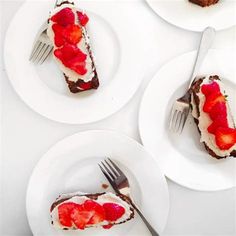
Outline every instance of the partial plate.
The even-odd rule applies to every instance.
[[[44,116],[52,120],[65,123],[78,124],[94,122],[102,119],[114,113],[123,107],[135,93],[141,83],[142,77],[142,63],[141,58],[136,56],[137,50],[141,55],[147,50],[138,46],[145,42],[146,35],[142,33],[142,29],[149,27],[145,20],[141,21],[137,25],[137,20],[142,13],[144,6],[136,1],[122,2],[113,1],[109,2],[105,1],[79,1],[77,4],[78,7],[86,10],[90,18],[88,29],[94,54],[100,81],[100,87],[96,90],[74,94],[70,93],[63,76],[58,66],[51,57],[44,64],[36,66],[28,60],[38,30],[43,23],[49,17],[49,12],[54,6],[54,1],[39,1],[27,0],[16,14],[11,22],[6,35],[4,52],[5,64],[6,70],[11,83],[15,90],[24,102],[35,111]],[[129,16],[132,9],[132,17]],[[122,17],[119,16],[122,11]],[[132,28],[132,34],[129,33]]]
[[[146,0],[150,7],[161,17],[165,20],[174,25],[188,30],[195,31],[203,31],[206,27],[210,26],[215,28],[216,30],[220,30],[234,26],[236,23],[235,15],[236,3],[234,0],[220,0],[217,4],[206,7],[202,7],[192,3],[187,0]]]
[[[174,100],[184,94],[187,82],[190,77],[196,56],[196,51],[194,51],[175,58],[160,69],[149,84],[144,94],[140,108],[139,119],[139,129],[141,138],[144,145],[154,156],[160,167],[166,176],[172,180],[182,185],[192,189],[208,191],[221,190],[231,188],[236,185],[236,158],[230,158],[218,160],[210,156],[200,142],[200,136],[191,115],[189,116],[182,134],[174,134],[168,130],[168,122],[171,108]],[[235,57],[235,51],[210,50],[206,58],[200,71],[199,75],[218,75],[222,78],[229,96],[228,98],[232,109],[232,114],[236,114],[236,89],[235,78],[236,78],[234,65]]]
[[[41,159],[35,168],[30,179],[27,192],[26,204],[28,220],[32,231],[34,235],[75,235],[76,232],[61,231],[55,230],[51,224],[49,210],[52,203],[60,193],[66,193],[78,191],[92,193],[108,191],[112,191],[110,188],[105,190],[101,187],[103,183],[108,183],[98,167],[98,163],[106,157],[110,157],[116,161],[129,178],[133,197],[142,210],[144,214],[153,226],[158,232],[162,232],[165,226],[167,219],[169,207],[169,199],[167,183],[165,178],[153,158],[138,142],[126,136],[110,131],[95,130],[78,133],[72,136],[68,137],[54,145]],[[109,230],[99,229],[90,229],[83,231],[77,231],[76,235],[104,235],[111,236],[115,235],[119,236],[128,235],[148,235],[148,232],[144,224],[140,222],[140,218],[136,216],[134,220],[121,225],[116,226]]]

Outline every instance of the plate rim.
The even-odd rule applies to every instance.
[[[150,150],[149,145],[147,145],[146,138],[142,137],[144,136],[143,134],[141,122],[142,110],[143,110],[145,97],[151,84],[154,80],[157,80],[159,72],[166,66],[172,62],[182,57],[192,54],[197,53],[197,50],[193,50],[186,52],[173,57],[158,68],[156,72],[147,85],[143,94],[141,100],[138,113],[138,130],[142,145],[150,152],[166,177],[168,179],[169,179],[175,183],[188,189],[196,191],[209,192],[213,192],[226,190],[230,189],[235,188],[236,184],[235,186],[233,185],[229,187],[226,186],[222,188],[223,187],[211,189],[202,188],[201,186],[197,187],[196,184],[192,186],[185,182],[177,180],[168,174],[165,173],[165,171],[159,163],[159,162],[155,156],[158,156]],[[233,50],[227,49],[209,49],[209,51],[215,52],[219,51],[228,52]],[[236,83],[233,79],[229,81],[232,82],[236,84]]]
[[[168,183],[166,177],[163,172],[159,166],[155,161],[155,159],[151,153],[140,143],[135,139],[125,134],[125,133],[107,129],[93,129],[89,130],[86,130],[77,132],[71,135],[68,135],[60,139],[55,142],[49,147],[47,149],[41,156],[34,167],[29,177],[26,190],[25,205],[27,220],[32,233],[34,233],[33,230],[30,219],[29,214],[30,210],[29,202],[32,201],[28,199],[30,199],[30,194],[34,178],[37,173],[40,169],[42,164],[47,160],[47,156],[53,149],[54,151],[55,146],[61,145],[64,141],[68,139],[73,138],[73,136],[81,135],[89,133],[93,134],[94,133],[113,135],[125,138],[130,141],[134,143],[144,152],[150,157],[150,160],[154,161],[158,169],[159,175],[160,177],[161,175],[162,182],[165,189],[166,199],[165,201],[167,205],[165,222],[163,226],[163,230],[164,230],[167,224],[170,212],[170,196]]]
[[[199,27],[195,27],[193,28],[182,26],[175,23],[174,22],[167,19],[161,14],[159,13],[161,12],[157,12],[155,8],[153,6],[152,2],[155,2],[152,0],[145,0],[150,9],[157,15],[167,23],[180,29],[186,30],[192,32],[202,32],[204,29],[199,29]],[[235,22],[225,27],[217,27],[211,26],[214,27],[217,32],[223,30],[227,30],[235,26],[236,26],[236,22]],[[205,28],[208,26],[206,24],[206,27]]]
[[[105,112],[97,113],[91,117],[86,113],[85,118],[83,114],[79,119],[71,118],[67,116],[62,118],[58,115],[53,115],[51,111],[50,113],[45,109],[38,108],[37,103],[33,102],[33,103],[29,102],[28,95],[25,98],[24,91],[19,89],[14,85],[14,81],[13,77],[17,77],[11,73],[12,67],[10,62],[9,64],[9,57],[7,53],[9,47],[7,39],[11,36],[10,32],[13,24],[16,20],[18,16],[25,8],[29,4],[35,3],[31,0],[26,0],[19,8],[14,15],[9,23],[3,42],[3,63],[6,70],[7,77],[14,91],[20,99],[25,104],[33,111],[45,118],[52,121],[64,124],[76,124],[80,125],[87,124],[92,124],[106,119],[117,113],[128,104],[135,95],[141,85],[143,78],[141,73],[137,79],[132,81],[138,81],[129,85],[124,97],[124,91],[122,92],[122,98],[116,94],[115,98],[110,92],[109,97],[106,94],[105,98],[102,94],[101,96],[104,101],[109,101],[115,100],[112,106],[110,101],[108,107],[107,105]],[[90,11],[99,16],[107,22],[107,18],[100,15],[100,13],[94,13],[93,7],[88,7],[88,11]],[[113,77],[117,76],[119,72],[117,70]],[[120,37],[118,37],[118,42],[121,47]],[[112,27],[112,24],[109,24],[115,32],[117,31]],[[120,56],[121,56],[121,61],[123,52]],[[118,68],[118,70],[120,66],[120,62]],[[56,93],[53,90],[52,93]],[[111,80],[109,83],[113,81]]]

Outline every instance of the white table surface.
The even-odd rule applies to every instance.
[[[27,184],[32,171],[40,158],[54,143],[63,138],[79,131],[90,129],[110,129],[122,132],[140,141],[137,122],[139,103],[144,90],[147,84],[158,69],[162,65],[172,58],[183,53],[196,49],[200,38],[200,34],[183,30],[175,27],[169,24],[154,14],[144,1],[142,1],[144,14],[149,14],[151,20],[156,21],[156,28],[154,33],[157,40],[154,46],[155,50],[152,55],[157,54],[152,59],[151,64],[145,68],[145,75],[142,85],[131,101],[116,114],[102,121],[88,125],[69,125],[57,123],[49,120],[32,111],[22,102],[14,91],[8,80],[3,63],[1,63],[1,143],[0,179],[1,183],[0,196],[0,235],[4,236],[17,235],[27,236],[32,234],[28,225],[25,208],[25,200]],[[169,216],[164,235],[217,235],[221,236],[236,235],[236,188],[224,191],[214,192],[201,192],[190,190],[168,180],[169,191],[170,195],[170,209]],[[12,17],[17,10],[22,5],[23,1],[5,1],[1,0],[1,46],[3,46],[3,41],[7,28]],[[213,48],[233,48],[235,41],[235,27],[217,33]]]

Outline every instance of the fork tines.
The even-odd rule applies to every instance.
[[[33,48],[32,52],[30,56],[30,60],[35,63],[38,64],[42,64],[44,62],[51,52],[53,48],[52,45],[49,45],[39,40],[35,43],[35,44]]]
[[[169,124],[169,129],[174,132],[177,133],[181,133],[184,127],[185,123],[186,122],[188,113],[177,110],[173,108],[171,112],[171,114]]]
[[[107,178],[112,179],[110,180],[114,180],[118,177],[124,173],[119,169],[119,168],[110,158],[106,158],[103,162],[102,160],[100,165],[99,163],[99,166],[101,170]]]

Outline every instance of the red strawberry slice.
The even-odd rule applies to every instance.
[[[58,47],[62,46],[63,44],[64,46],[64,41],[63,37],[62,37],[59,35],[55,35],[54,40],[55,45]]]
[[[54,32],[54,42],[57,47],[62,47],[60,46],[64,45],[65,40],[64,39],[63,34],[64,28],[60,25],[58,24],[54,24],[53,23],[52,28]]]
[[[216,134],[215,138],[217,146],[222,150],[227,150],[229,149],[236,144],[236,129],[220,127],[216,130]]]
[[[78,18],[81,25],[84,26],[88,23],[89,19],[87,15],[86,14],[79,11],[77,11]]]
[[[69,61],[68,62],[67,64],[70,69],[75,71],[76,72],[80,75],[85,75],[87,72],[86,66],[86,62],[82,61],[81,63],[81,56],[78,56],[74,58]]]
[[[220,88],[217,82],[213,81],[212,83],[208,84],[204,84],[201,86],[201,90],[204,95],[207,96],[208,96],[213,93],[217,93],[220,92]]]
[[[82,36],[82,31],[80,26],[72,24],[65,27],[60,26],[62,25],[57,24],[53,24],[52,28],[54,32],[54,41],[57,47],[59,47],[65,44],[65,42],[76,45],[81,40]]]
[[[79,87],[83,89],[84,90],[88,90],[92,88],[93,86],[92,81],[87,81],[89,82],[83,82],[79,83]]]
[[[78,48],[72,45],[66,44],[61,48],[57,49],[54,51],[54,55],[59,59],[64,62],[66,62],[70,60],[76,56],[78,51]]]
[[[225,102],[225,97],[220,93],[213,93],[211,94],[207,97],[206,98],[205,105],[204,103],[203,110],[204,112],[209,113],[216,103],[221,102]]]
[[[75,58],[76,57],[79,62],[82,62],[86,60],[87,56],[87,55],[83,53],[80,49],[73,45],[67,44],[66,44],[61,48],[57,49],[54,51],[54,55],[61,60],[65,62],[69,61]]]
[[[79,203],[76,207],[76,208],[73,209],[71,213],[71,218],[73,222],[76,226],[78,229],[82,229],[83,230],[86,226],[93,215],[93,212],[92,212],[85,210],[83,205],[79,205]]]
[[[70,24],[73,24],[75,20],[75,18],[74,14],[71,9],[67,7],[68,8],[65,8],[60,11],[51,17],[51,19],[54,23],[55,22],[64,27]]]
[[[103,207],[105,211],[105,219],[108,221],[115,221],[121,217],[125,213],[125,209],[121,206],[117,204],[113,203],[105,203],[104,205],[103,203]]]
[[[67,227],[71,227],[72,225],[72,221],[70,216],[73,209],[76,208],[77,204],[68,202],[69,203],[64,203],[58,206],[58,214],[59,220],[62,225]]]
[[[59,59],[60,59],[65,66],[76,72],[81,75],[83,75],[87,73],[86,64],[85,59],[86,61],[87,55],[83,53],[80,49],[73,45],[66,44],[61,48],[57,49],[54,51],[54,55]]]
[[[86,200],[88,201],[85,201],[83,205],[84,205],[84,209],[88,211],[93,213],[93,215],[90,219],[88,223],[89,224],[97,224],[103,221],[104,221],[105,217],[105,212],[103,207],[99,204],[91,200]]]
[[[54,40],[54,42],[57,47],[61,47],[65,42],[63,38],[59,35],[55,35]]]
[[[76,44],[81,40],[82,36],[82,31],[80,26],[78,25],[74,25],[74,24],[72,25],[68,25],[65,29],[63,33],[63,36],[68,43],[76,45],[74,44]]]
[[[214,120],[218,118],[219,116],[223,117],[227,117],[227,112],[226,103],[224,102],[219,102],[215,104],[212,108],[209,114],[211,119]]]
[[[79,25],[69,25],[65,28],[64,37],[65,37],[67,42],[72,44],[76,44],[81,40],[82,36],[82,31]]]
[[[107,224],[109,225],[103,225],[103,228],[105,229],[109,229],[114,225],[110,224]]]
[[[60,25],[56,23],[52,25],[52,28],[54,32],[54,34],[62,34],[64,29],[65,28]]]
[[[207,129],[209,133],[215,134],[217,129],[220,127],[228,127],[228,122],[226,116],[218,116],[217,119],[213,120],[212,124],[207,128],[209,129]]]

